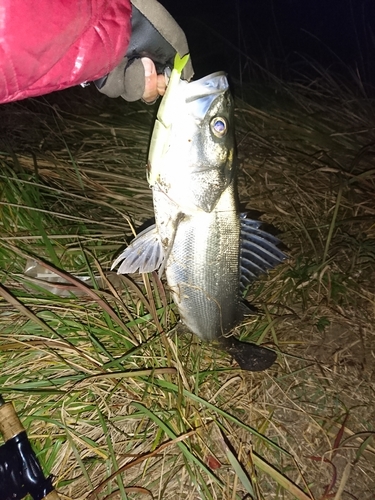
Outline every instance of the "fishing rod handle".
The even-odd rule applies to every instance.
[[[14,406],[12,402],[5,402],[3,398],[0,395],[0,432],[5,442],[6,442],[14,438],[23,432],[26,432],[15,410]],[[41,500],[62,500],[54,488],[48,494],[44,496]]]
[[[11,439],[19,434],[25,430],[15,410],[12,402],[8,402],[0,405],[0,432],[5,442]]]

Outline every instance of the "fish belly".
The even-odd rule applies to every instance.
[[[233,186],[229,186],[224,192],[214,210],[209,213],[201,211],[193,215],[185,215],[179,220],[175,234],[173,244],[166,265],[166,273],[167,281],[179,310],[182,322],[194,333],[204,340],[212,340],[229,332],[241,319],[239,304],[239,277],[240,223],[238,213],[236,209]]]

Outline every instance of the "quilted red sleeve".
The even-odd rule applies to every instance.
[[[129,42],[131,9],[130,0],[1,0],[0,5],[0,102],[7,102],[48,93],[102,77],[114,68],[124,56]]]

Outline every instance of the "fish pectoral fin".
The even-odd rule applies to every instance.
[[[128,274],[137,272],[142,273],[147,273],[159,269],[164,259],[164,252],[159,235],[154,224],[141,232],[113,263],[110,269],[114,269],[121,261],[121,264],[116,274]]]

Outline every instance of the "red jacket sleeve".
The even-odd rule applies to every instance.
[[[131,28],[130,23],[131,11],[130,0],[1,0],[0,7],[0,102],[7,102],[48,93],[102,77],[114,68],[124,56],[129,42]]]

